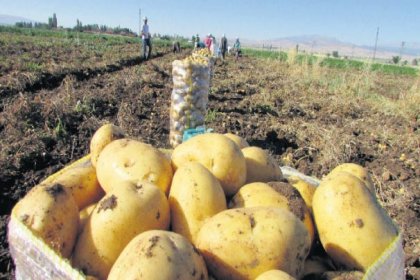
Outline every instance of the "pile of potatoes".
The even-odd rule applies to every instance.
[[[126,137],[121,129],[111,124],[106,124],[97,130],[91,141],[90,154],[48,178],[32,189],[15,207],[12,214],[39,236],[61,256],[70,260],[73,266],[94,279],[351,279],[361,279],[367,269],[397,236],[397,229],[377,201],[369,175],[365,169],[355,164],[342,164],[330,172],[317,188],[296,177],[285,179],[277,163],[265,150],[251,146],[242,138],[233,134],[206,133],[196,136],[178,146],[171,152],[160,150],[149,145]]]

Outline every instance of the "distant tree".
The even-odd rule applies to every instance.
[[[58,24],[57,23],[57,18],[55,13],[53,14],[52,23],[52,28],[57,28]]]
[[[339,56],[339,55],[338,51],[333,51],[332,54],[333,57],[338,58]]]
[[[48,27],[51,28],[53,27],[53,19],[54,18],[50,17],[48,19]]]
[[[400,62],[401,58],[400,56],[394,56],[392,57],[392,61],[394,64],[398,64]]]
[[[406,61],[405,59],[402,63],[403,65],[407,65],[408,63],[407,59]]]
[[[418,64],[418,60],[417,59],[413,59],[412,61],[412,65],[415,66],[419,65]]]

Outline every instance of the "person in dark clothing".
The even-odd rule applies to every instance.
[[[223,61],[225,59],[225,55],[227,51],[228,45],[227,39],[224,33],[221,39],[220,48],[220,49],[222,56]]]
[[[173,54],[174,53],[179,53],[181,50],[179,41],[174,41],[172,47]]]

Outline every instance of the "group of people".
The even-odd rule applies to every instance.
[[[213,56],[219,57],[221,56],[223,60],[225,59],[226,55],[226,54],[229,50],[228,45],[228,41],[224,33],[220,40],[220,46],[217,42],[215,37],[210,33],[204,38],[203,42],[200,41],[200,38],[198,34],[194,37],[193,41],[194,45],[194,48],[203,48],[207,47],[209,49]],[[239,39],[240,38],[236,38],[235,42],[232,48],[235,55],[236,60],[238,59],[241,54],[241,45]]]
[[[219,57],[221,56],[223,60],[225,60],[226,54],[229,51],[227,38],[224,33],[220,41],[220,47],[218,44],[215,37],[210,33],[209,33],[202,42],[198,34],[193,37],[194,48],[203,48],[207,47],[209,49],[213,56]],[[151,35],[149,29],[148,20],[146,16],[143,20],[143,24],[141,32],[142,44],[142,56],[144,60],[146,60],[151,57],[152,48],[151,39]],[[232,48],[236,61],[241,55],[241,45],[238,37],[235,42]],[[178,41],[174,42],[172,47],[174,52],[180,52],[180,45]]]

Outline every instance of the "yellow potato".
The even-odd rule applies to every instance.
[[[102,151],[99,157],[96,169],[99,182],[104,189],[106,193],[110,192],[114,186],[119,186],[121,182],[128,181],[135,183],[146,181],[156,185],[166,194],[168,194],[173,174],[170,160],[161,152],[150,145],[135,140],[127,139],[118,139],[108,144]]]
[[[237,135],[230,133],[226,133],[223,135],[227,137],[236,143],[239,147],[241,149],[248,147],[249,147],[249,145],[247,141],[243,138]]]
[[[73,196],[79,209],[82,209],[89,205],[98,201],[104,196],[104,192],[97,179],[95,168],[91,164],[90,154],[88,154],[46,178],[41,184],[59,184],[69,189]]]
[[[303,222],[309,233],[311,238],[311,242],[313,241],[315,232],[313,222],[309,212],[303,200],[297,191],[290,184],[279,182],[275,182],[263,183],[258,182],[244,185],[232,199],[229,204],[229,208],[244,208],[264,206],[278,207],[292,212],[297,218]]]
[[[14,216],[27,226],[34,234],[40,237],[56,252],[66,258],[70,257],[77,235],[79,219],[79,213],[78,208],[70,190],[59,184],[37,185],[22,199],[16,204],[12,211],[12,215]]]
[[[283,178],[281,170],[279,166],[271,155],[266,151],[258,147],[249,147],[241,149],[246,160],[247,178],[246,183],[258,182],[262,182],[279,181]]]
[[[155,279],[183,279],[187,280],[200,279],[206,280],[208,277],[206,266],[202,257],[188,241],[188,240],[179,234],[167,231],[155,230],[150,230],[136,236],[126,247],[118,258],[111,270],[108,280],[135,279],[141,280],[142,279],[148,280]]]
[[[337,173],[342,172],[347,172],[355,176],[362,181],[365,185],[371,192],[371,193],[375,195],[375,189],[371,178],[369,173],[367,169],[357,164],[351,163],[343,163],[334,168],[327,176],[331,177],[336,175]]]
[[[246,177],[246,164],[244,156],[238,146],[231,140],[222,134],[212,133],[207,133],[205,134],[197,135],[176,147],[173,152],[172,157],[172,162],[175,169],[176,169],[188,162],[199,162],[205,167],[219,180],[222,187],[224,189],[225,195],[229,196],[235,194],[240,187],[245,183]]]
[[[225,194],[218,180],[203,166],[197,162],[191,162],[181,166],[176,172],[173,179],[169,195],[169,200],[171,211],[171,225],[173,231],[182,235],[194,244],[196,239],[196,235],[204,222],[211,217],[227,208]]]
[[[316,186],[312,185],[307,182],[296,176],[290,176],[287,180],[293,187],[297,189],[304,200],[307,207],[312,214],[312,201],[316,188]]]
[[[310,237],[303,223],[290,212],[281,208],[271,207],[254,207],[224,210],[211,218],[201,227],[197,240],[197,247],[204,257],[209,271],[217,279],[254,279],[259,275],[267,270],[278,269],[282,270],[294,277],[299,277],[303,269],[303,263],[309,252],[310,244]]]
[[[119,127],[109,123],[100,127],[94,134],[91,140],[90,145],[90,152],[92,156],[91,159],[93,166],[96,167],[100,152],[104,149],[103,148],[114,140],[124,138],[124,134],[123,130]]]
[[[313,212],[320,239],[325,250],[332,258],[335,261],[344,264],[350,269],[355,269],[365,271],[381,254],[397,236],[398,232],[391,219],[379,204],[374,196],[360,179],[346,172],[341,172],[332,177],[327,176],[316,189],[313,199]]]
[[[86,207],[79,212],[79,233],[82,231],[90,216],[97,204],[97,202]]]
[[[268,271],[267,271],[258,276],[255,280],[296,280],[288,274],[280,270],[270,270]]]
[[[137,235],[142,232],[153,229],[168,229],[170,220],[169,205],[163,192],[153,184],[146,182],[136,184],[126,181],[123,185],[116,187],[101,200],[95,208],[77,241],[73,256],[73,263],[75,267],[90,275],[97,277],[101,279],[105,279],[117,258],[127,244]]]

